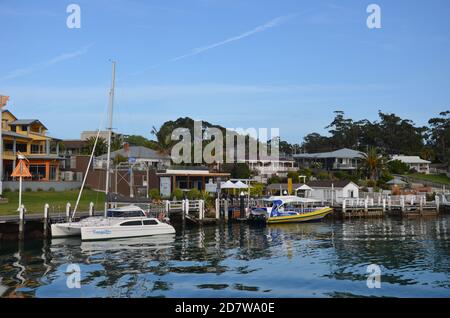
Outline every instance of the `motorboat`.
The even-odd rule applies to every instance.
[[[81,237],[81,241],[96,240],[103,240],[121,238],[126,238],[147,236],[167,234],[174,234],[175,230],[173,226],[156,218],[150,218],[145,214],[144,210],[137,206],[131,205],[107,210],[107,217],[89,217],[76,222],[56,223],[51,225],[52,236],[53,238],[73,236]]]
[[[264,206],[253,208],[250,212],[249,221],[254,222],[263,222],[268,224],[279,223],[292,223],[314,221],[318,221],[322,219],[327,215],[333,211],[331,207],[319,205],[321,201],[310,198],[304,198],[296,196],[273,196],[264,200]]]

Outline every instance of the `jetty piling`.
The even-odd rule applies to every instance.
[[[71,205],[69,201],[66,205],[66,219],[69,223],[71,220]]]
[[[94,216],[94,211],[95,213],[94,207],[94,203],[92,202],[90,202],[89,207],[89,215],[90,217]]]

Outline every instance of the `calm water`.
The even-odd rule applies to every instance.
[[[188,229],[183,234],[179,230],[176,236],[84,243],[76,239],[54,240],[48,243],[41,241],[0,245],[0,296],[70,297],[324,297],[377,296],[412,297],[450,297],[450,215],[438,218],[405,220],[397,219],[365,220],[272,226],[264,228],[256,228],[239,224]],[[381,289],[371,289],[367,287],[367,267],[371,264],[378,264],[381,268]],[[71,274],[67,272],[69,264],[79,264],[81,271],[81,289],[69,289],[66,283]]]

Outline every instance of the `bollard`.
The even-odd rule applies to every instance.
[[[436,195],[435,197],[436,209],[439,214],[440,211],[440,200],[439,196]]]
[[[70,217],[71,209],[71,205],[72,204],[68,203],[66,205],[66,220],[70,222],[71,220],[71,215]]]
[[[89,207],[89,215],[90,217],[94,216],[94,203],[92,202],[90,202]]]
[[[364,201],[364,211],[367,212],[368,212],[368,201],[369,201],[367,197]]]
[[[386,200],[387,199],[383,198],[382,203],[382,208],[383,214],[386,210]]]
[[[23,204],[19,207],[19,240],[23,240],[24,238],[24,233],[25,215],[25,208]]]
[[[342,210],[345,215],[346,212],[346,199],[343,199],[342,206]]]

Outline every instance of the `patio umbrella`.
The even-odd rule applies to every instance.
[[[221,183],[221,189],[236,189],[236,185],[232,182],[229,180],[224,183]]]
[[[235,184],[235,188],[238,189],[247,189],[250,187],[244,183],[243,182],[239,180],[239,182],[238,180]]]

